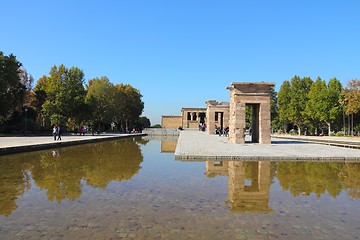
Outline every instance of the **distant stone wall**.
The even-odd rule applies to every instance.
[[[162,116],[162,128],[171,129],[176,129],[182,126],[182,116]]]
[[[142,133],[150,135],[158,136],[156,135],[163,136],[178,136],[180,132],[180,130],[173,128],[172,129],[168,128],[147,128],[143,130]]]

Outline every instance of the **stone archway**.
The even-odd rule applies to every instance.
[[[245,120],[246,112],[246,106],[252,106],[252,142],[264,144],[271,144],[271,138],[270,134],[271,128],[270,105],[270,89],[275,86],[275,83],[267,83],[263,82],[259,83],[235,82],[229,87],[226,88],[230,90],[230,101],[229,134],[229,141],[235,143],[245,143],[245,130],[246,124]]]

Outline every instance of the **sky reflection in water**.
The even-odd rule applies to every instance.
[[[79,238],[107,239],[114,238],[154,239],[179,239],[284,238],[310,238],[323,237],[331,239],[353,239],[359,236],[360,229],[358,225],[360,202],[360,163],[278,162],[261,161],[257,162],[226,161],[184,162],[174,160],[174,152],[176,145],[176,138],[145,138],[142,139],[113,141],[23,154],[0,156],[0,235],[2,239],[19,239],[23,238],[46,239],[50,237],[66,239]]]

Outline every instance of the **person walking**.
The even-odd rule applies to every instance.
[[[58,125],[57,130],[57,136],[58,136],[57,140],[61,140],[62,129],[61,129],[60,125]]]
[[[55,140],[56,140],[57,132],[57,128],[56,124],[54,124],[53,131],[52,131],[54,139]]]

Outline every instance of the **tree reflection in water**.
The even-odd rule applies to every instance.
[[[288,191],[294,196],[315,194],[315,196],[319,197],[327,192],[330,196],[337,197],[344,189],[350,198],[360,198],[360,164],[356,163],[324,162],[276,162],[262,161],[254,162],[232,161],[206,161],[206,175],[209,177],[224,176],[228,176],[228,199],[226,203],[230,208],[230,212],[250,212],[271,213],[272,209],[268,207],[269,197],[269,188],[276,176],[283,190]]]
[[[360,180],[360,164],[356,163],[324,162],[279,162],[277,169],[277,177],[279,180],[280,184],[284,190],[289,190],[294,196],[303,195],[308,195],[312,193],[319,197],[327,191],[331,196],[336,197],[340,194],[342,190],[346,190],[349,197],[354,198],[359,198]]]
[[[127,180],[139,172],[143,157],[137,142],[130,140],[122,140],[120,141],[113,141],[70,147],[37,153],[20,154],[4,156],[0,157],[0,214],[6,216],[10,215],[12,211],[17,209],[16,200],[22,197],[25,191],[30,189],[30,183],[31,177],[37,187],[46,191],[48,199],[59,203],[65,199],[73,200],[81,196],[83,184],[102,189],[106,188],[111,181],[118,181]],[[147,143],[142,141],[141,144]]]
[[[17,207],[16,200],[22,197],[25,191],[30,190],[30,176],[27,170],[29,166],[25,163],[27,162],[20,161],[12,156],[0,158],[0,215],[9,216]]]

